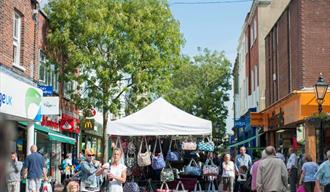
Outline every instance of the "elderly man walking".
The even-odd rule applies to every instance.
[[[235,181],[234,192],[238,192],[239,188],[239,183],[237,181],[239,173],[241,166],[246,166],[247,170],[251,170],[250,169],[252,165],[252,159],[250,155],[246,154],[246,149],[244,146],[240,148],[240,154],[236,156],[235,161],[235,170],[236,176]]]
[[[12,152],[11,155],[11,160],[8,165],[7,172],[7,188],[8,192],[20,192],[21,171],[23,166],[22,162],[18,161],[16,152]]]
[[[276,149],[272,146],[268,146],[265,150],[266,156],[259,164],[259,165],[257,173],[257,192],[285,192],[287,191],[288,179],[288,173],[285,165],[282,160],[275,157],[276,153]]]
[[[48,180],[47,177],[47,172],[46,168],[45,161],[42,155],[37,152],[37,147],[36,145],[32,145],[30,149],[31,153],[32,154],[28,155],[24,162],[23,169],[23,174],[25,179],[27,176],[28,186],[28,192],[39,192],[41,185],[41,180],[44,176],[44,180]]]

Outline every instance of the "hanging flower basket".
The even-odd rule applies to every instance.
[[[309,124],[317,128],[320,127],[321,123],[321,121],[323,122],[323,126],[326,128],[330,128],[330,114],[328,113],[327,113],[322,112],[322,113],[318,114],[320,113],[315,113],[310,116],[306,118],[305,119],[305,123]]]

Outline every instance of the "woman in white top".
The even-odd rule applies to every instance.
[[[230,159],[230,154],[226,154],[224,157],[224,161],[222,165],[223,167],[222,182],[223,180],[223,191],[226,192],[233,192],[234,188],[235,174],[235,168],[234,164]]]
[[[112,163],[107,174],[107,177],[105,177],[109,180],[108,191],[111,192],[123,192],[123,189],[122,184],[126,182],[126,173],[127,169],[125,165],[121,163],[121,159],[122,151],[119,149],[114,149],[112,157]]]

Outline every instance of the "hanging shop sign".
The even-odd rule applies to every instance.
[[[62,118],[60,122],[60,128],[62,131],[74,133],[78,134],[80,133],[80,129],[79,125],[80,121],[79,119],[76,119],[67,115],[62,115]]]
[[[95,120],[93,119],[85,119],[81,121],[81,127],[85,130],[94,130]]]
[[[268,121],[269,129],[276,129],[280,128],[284,126],[284,113],[280,107],[280,111],[277,115],[273,110],[272,116],[268,118]]]
[[[43,96],[52,96],[53,94],[53,86],[50,86],[38,85],[38,89],[39,87],[43,92]]]
[[[41,108],[41,114],[44,115],[59,115],[59,97],[43,97]]]
[[[21,118],[22,120],[26,120],[41,121],[41,113],[42,94],[42,90],[38,88],[32,86],[24,82],[19,80],[0,70],[0,113],[6,114],[17,118]]]
[[[264,115],[263,113],[251,112],[250,113],[250,126],[253,127],[263,127],[264,125]]]

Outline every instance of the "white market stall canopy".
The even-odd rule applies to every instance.
[[[190,114],[183,111],[169,103],[163,98],[159,98],[152,103],[141,110],[124,118],[117,120],[113,121],[109,121],[107,128],[107,134],[111,135],[130,136],[173,135],[210,135],[212,131],[212,125],[211,121],[196,117]]]

